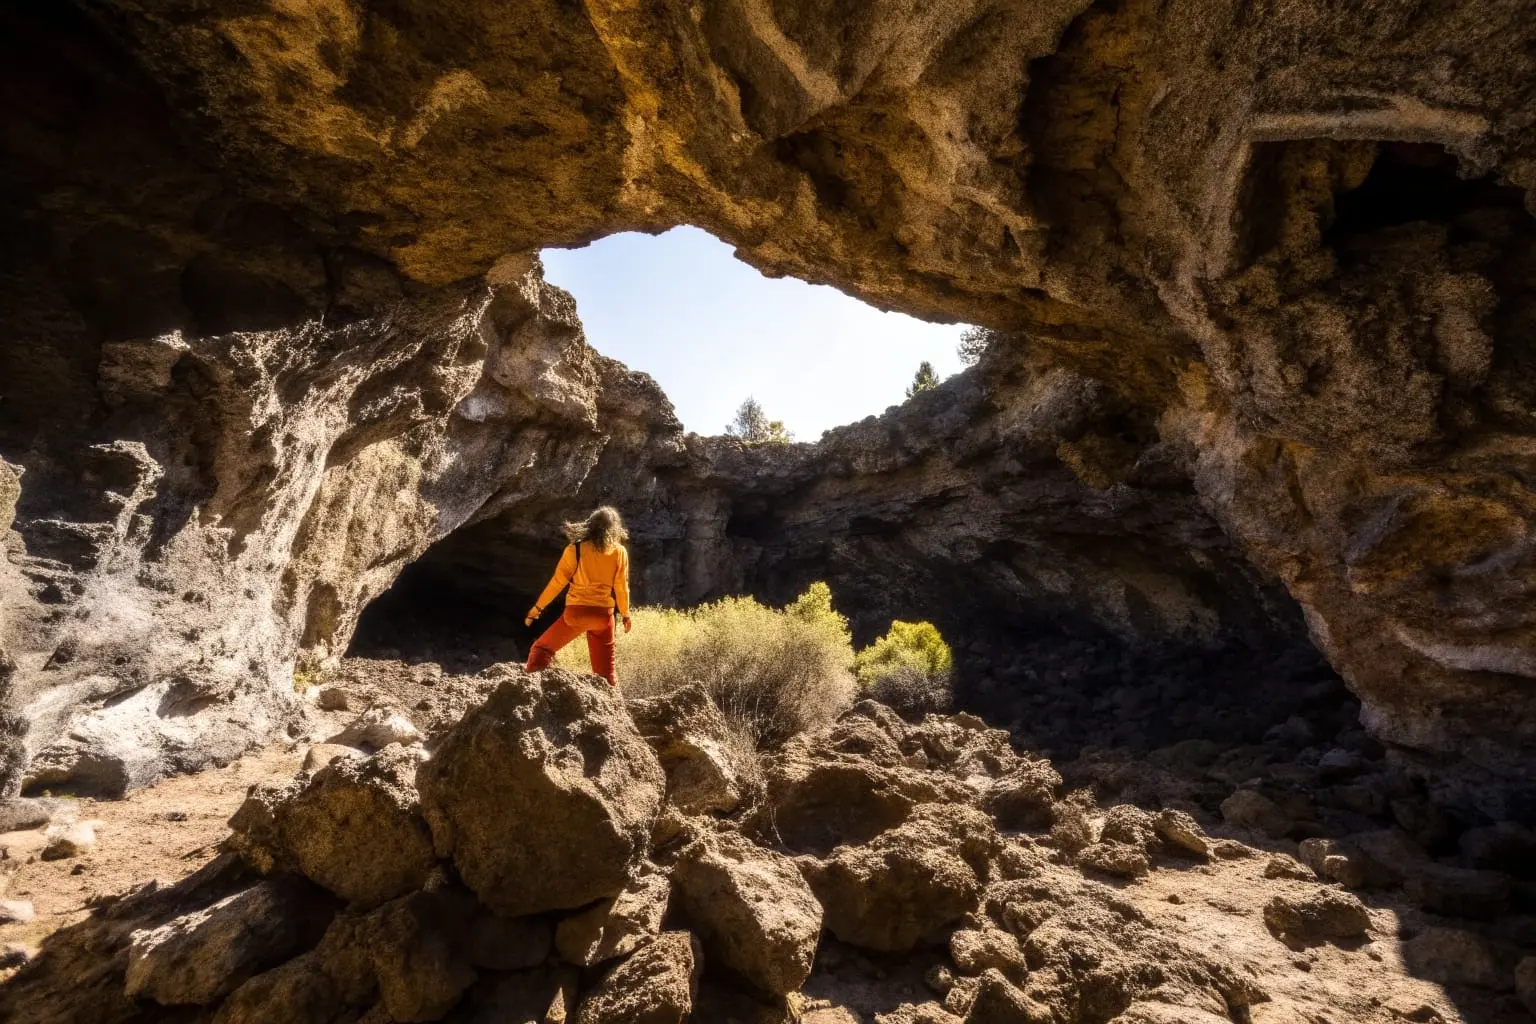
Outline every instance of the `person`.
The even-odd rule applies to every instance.
[[[562,616],[541,635],[530,650],[526,668],[531,672],[548,668],[561,648],[585,633],[593,671],[616,687],[614,613],[618,614],[627,634],[632,627],[629,612],[629,555],[624,543],[629,538],[618,511],[609,505],[597,508],[582,522],[566,522],[563,529],[568,541],[551,579],[525,619],[525,626],[531,626],[563,589],[569,588]]]

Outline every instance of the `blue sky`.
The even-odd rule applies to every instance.
[[[882,312],[828,287],[766,277],[734,257],[731,248],[698,228],[679,227],[656,237],[631,232],[609,236],[582,249],[543,251],[547,280],[573,293],[590,343],[599,351],[655,377],[676,408],[686,429],[703,434],[721,434],[744,398],[754,396],[772,418],[784,420],[799,440],[816,440],[824,430],[876,414],[901,401],[921,360],[931,360],[941,378],[961,370],[955,349],[962,326],[929,324],[901,314]]]

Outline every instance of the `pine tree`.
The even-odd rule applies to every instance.
[[[728,436],[736,437],[748,443],[786,443],[794,439],[782,420],[769,420],[761,405],[750,395],[740,406],[733,421],[724,429]]]
[[[962,334],[957,347],[957,353],[962,363],[968,366],[976,364],[995,339],[995,332],[983,327],[972,326],[967,328]]]
[[[912,383],[906,391],[906,397],[910,399],[919,393],[937,386],[938,380],[936,373],[931,363],[925,360],[921,362]]]

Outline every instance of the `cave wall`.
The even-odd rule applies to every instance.
[[[776,587],[774,521],[839,564],[894,564],[917,580],[940,555],[1023,581],[985,594],[1050,593],[1053,573],[1083,574],[1087,545],[1031,540],[1040,504],[1079,502],[1095,551],[1125,579],[1144,561],[1145,592],[1174,593],[1156,574],[1244,594],[1250,571],[1200,564],[1226,542],[1299,601],[1315,640],[1363,699],[1372,730],[1425,764],[1447,798],[1497,816],[1530,814],[1536,727],[1531,545],[1530,199],[1536,175],[1531,4],[1515,0],[1449,5],[1163,0],[796,3],[432,2],[203,3],[199,0],[29,0],[0,12],[6,123],[0,139],[1,457],[23,470],[6,576],[10,706],[33,726],[30,750],[84,706],[188,726],[186,710],[249,693],[257,732],[286,715],[280,671],[300,650],[330,652],[364,600],[437,536],[560,492],[586,500],[609,473],[645,490],[648,461],[605,454],[606,429],[664,449],[681,480],[688,452],[662,425],[603,426],[591,369],[589,402],[546,380],[544,398],[511,400],[480,349],[540,350],[488,310],[522,271],[506,255],[688,221],[717,233],[763,271],[831,283],[885,307],[1008,330],[1020,372],[1100,382],[1135,428],[1058,439],[1052,451],[1080,484],[1015,503],[1008,443],[967,448],[958,425],[933,457],[816,494],[796,473],[835,474],[836,444],[775,475],[705,451],[701,471],[765,497],[710,511],[712,487],[672,486],[700,525],[657,532],[664,584],[694,594],[725,569]],[[997,514],[1002,547],[970,553],[952,525],[880,539],[910,488],[976,519]],[[1154,632],[1183,599],[1142,607],[1123,592],[1053,599],[1113,628]],[[1123,498],[1127,469],[1161,444],[1185,480],[1148,505]],[[1034,409],[1004,401],[984,430],[1003,436]],[[1423,171],[1461,198],[1439,204],[1405,182]],[[944,498],[946,473],[1000,496]],[[1218,523],[1227,540],[1181,535],[1173,523]],[[641,402],[644,387],[615,385],[615,401]],[[1162,513],[1163,497],[1207,516]],[[1174,547],[1196,572],[1159,562]],[[178,766],[204,741],[181,737]]]

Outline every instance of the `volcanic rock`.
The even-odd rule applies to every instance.
[[[708,959],[727,968],[767,996],[779,997],[798,989],[810,973],[822,924],[822,907],[791,861],[780,855],[760,848],[739,835],[703,833],[680,853],[672,874],[679,907],[702,942]]]
[[[611,971],[583,999],[576,1017],[576,1024],[682,1024],[690,1018],[703,964],[698,942],[688,932],[666,932],[647,942]]]
[[[451,858],[467,885],[492,909],[509,917],[578,907],[620,894],[638,869],[663,799],[667,780],[654,754],[636,730],[618,697],[585,678],[555,668],[533,676],[510,670],[490,697],[455,726],[420,772],[422,803],[439,855]]]
[[[1209,857],[1212,843],[1194,818],[1185,812],[1170,808],[1164,808],[1157,813],[1152,822],[1154,830],[1168,848],[1173,851],[1201,858]]]
[[[1078,855],[1079,863],[1084,867],[1121,877],[1131,878],[1142,877],[1149,873],[1151,866],[1149,859],[1142,848],[1117,842],[1100,842],[1083,849]]]
[[[134,933],[129,948],[125,983],[128,996],[149,998],[163,1005],[213,1003],[265,968],[281,962],[301,948],[317,911],[326,905],[316,900],[314,891],[290,884],[262,882],[152,930]]]
[[[395,743],[408,746],[421,743],[424,738],[422,734],[411,721],[399,712],[386,706],[376,706],[368,709],[339,733],[327,739],[325,743],[353,747],[369,752],[376,751]]]
[[[629,701],[628,709],[640,732],[655,751],[667,776],[667,801],[685,815],[732,811],[741,803],[746,791],[750,760],[738,754],[743,739],[732,735],[729,725],[702,685],[692,684],[655,698]]]
[[[950,928],[977,907],[991,861],[1001,846],[990,820],[976,809],[961,805],[923,805],[914,810],[910,820],[862,845],[843,845],[822,861],[802,857],[801,868],[825,911],[826,929],[849,944],[884,952],[901,952],[941,941]]]
[[[231,820],[238,848],[261,871],[289,865],[344,899],[372,906],[421,887],[435,862],[430,835],[421,814],[416,788],[422,756],[418,749],[393,745],[367,758],[338,758],[319,771],[301,788],[280,789],[256,787]]]
[[[1510,984],[1507,968],[1501,963],[1499,955],[1487,941],[1473,932],[1452,928],[1430,927],[1403,943],[1403,960],[1415,975],[1440,984],[1462,984],[1491,989],[1507,989]]]
[[[589,966],[630,953],[641,944],[659,934],[671,891],[669,879],[658,871],[636,877],[617,897],[602,900],[587,910],[561,921],[555,932],[555,945],[562,959],[576,965]]]
[[[1352,895],[1328,888],[1317,888],[1305,893],[1278,895],[1271,898],[1263,908],[1264,923],[1274,935],[1305,943],[1324,940],[1351,939],[1363,935],[1370,926],[1370,918],[1364,906]]]

